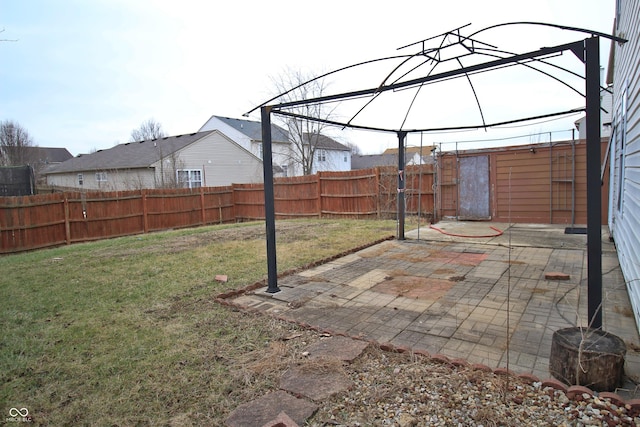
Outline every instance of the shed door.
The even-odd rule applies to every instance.
[[[465,220],[485,220],[490,219],[489,194],[489,156],[460,157],[459,161],[459,218]]]

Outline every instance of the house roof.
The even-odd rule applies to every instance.
[[[43,163],[61,163],[73,157],[73,156],[66,148],[52,147],[28,147],[35,152],[35,156],[37,160]]]
[[[339,151],[351,151],[351,149],[344,145],[325,135],[317,134],[304,133],[304,138],[307,143],[311,138],[312,134],[316,141],[316,149],[318,148]]]
[[[238,119],[214,115],[210,118],[216,118],[240,132],[246,135],[251,139],[257,141],[262,141],[262,129],[260,121],[254,121],[243,119]],[[273,142],[289,142],[288,132],[274,124],[271,125],[272,139]]]
[[[397,155],[391,154],[377,154],[375,155],[355,155],[351,157],[351,166],[352,170],[361,169],[365,169],[372,168],[378,166],[390,166],[397,165]]]
[[[422,150],[422,156],[426,156],[430,155],[432,150],[436,146],[425,146],[421,147],[417,146],[406,146],[405,149],[405,154],[420,154]],[[382,154],[393,154],[397,156],[398,152],[398,148],[387,148]]]
[[[5,147],[5,150],[16,150],[21,153],[21,157],[29,163],[39,163],[43,164],[60,163],[74,157],[66,148],[50,147],[28,146],[24,146],[22,147]]]
[[[205,137],[214,131],[206,131],[197,133],[119,144],[111,148],[97,151],[91,154],[79,155],[49,169],[47,173],[59,173],[104,170],[126,169],[150,167],[155,162]]]

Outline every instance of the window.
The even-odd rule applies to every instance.
[[[347,162],[347,156],[345,153],[343,160],[345,162]]]
[[[282,165],[283,175],[284,177],[288,177],[288,165]]]
[[[83,186],[83,175],[84,174],[80,173],[78,174],[77,175],[78,185],[81,186]]]
[[[107,182],[108,180],[107,172],[96,172],[95,177],[97,182]]]
[[[318,150],[317,155],[317,161],[321,162],[326,161],[326,151],[324,150]]]
[[[186,169],[182,170],[177,170],[177,176],[178,186],[182,188],[198,188],[202,186],[202,174],[201,170],[191,170]]]
[[[259,146],[259,158],[262,159],[264,158],[264,148],[262,143],[260,143]]]

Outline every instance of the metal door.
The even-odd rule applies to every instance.
[[[491,219],[489,201],[489,156],[460,157],[459,161],[459,219],[466,220],[486,220]]]

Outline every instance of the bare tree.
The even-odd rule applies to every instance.
[[[27,130],[16,122],[10,120],[0,121],[0,166],[15,166],[28,165],[32,166],[36,159],[33,141]]]
[[[317,150],[324,130],[329,126],[323,123],[310,120],[290,117],[276,119],[287,129],[291,144],[290,161],[297,167],[301,168],[304,176],[312,173]],[[287,69],[281,75],[271,78],[277,92],[284,95],[280,97],[278,101],[285,102],[296,100],[304,100],[319,97],[326,93],[328,85],[324,79],[316,79],[311,75],[298,70]],[[291,108],[286,110],[299,116],[312,117],[327,120],[331,118],[334,113],[335,108],[330,108],[322,104],[315,103]]]
[[[162,125],[158,122],[151,118],[142,123],[139,127],[131,131],[130,140],[129,142],[134,142],[153,139],[158,139],[167,136],[162,129]]]
[[[362,154],[362,150],[361,149],[357,144],[350,142],[346,142],[342,144],[346,145],[350,150],[352,155],[360,155]]]

